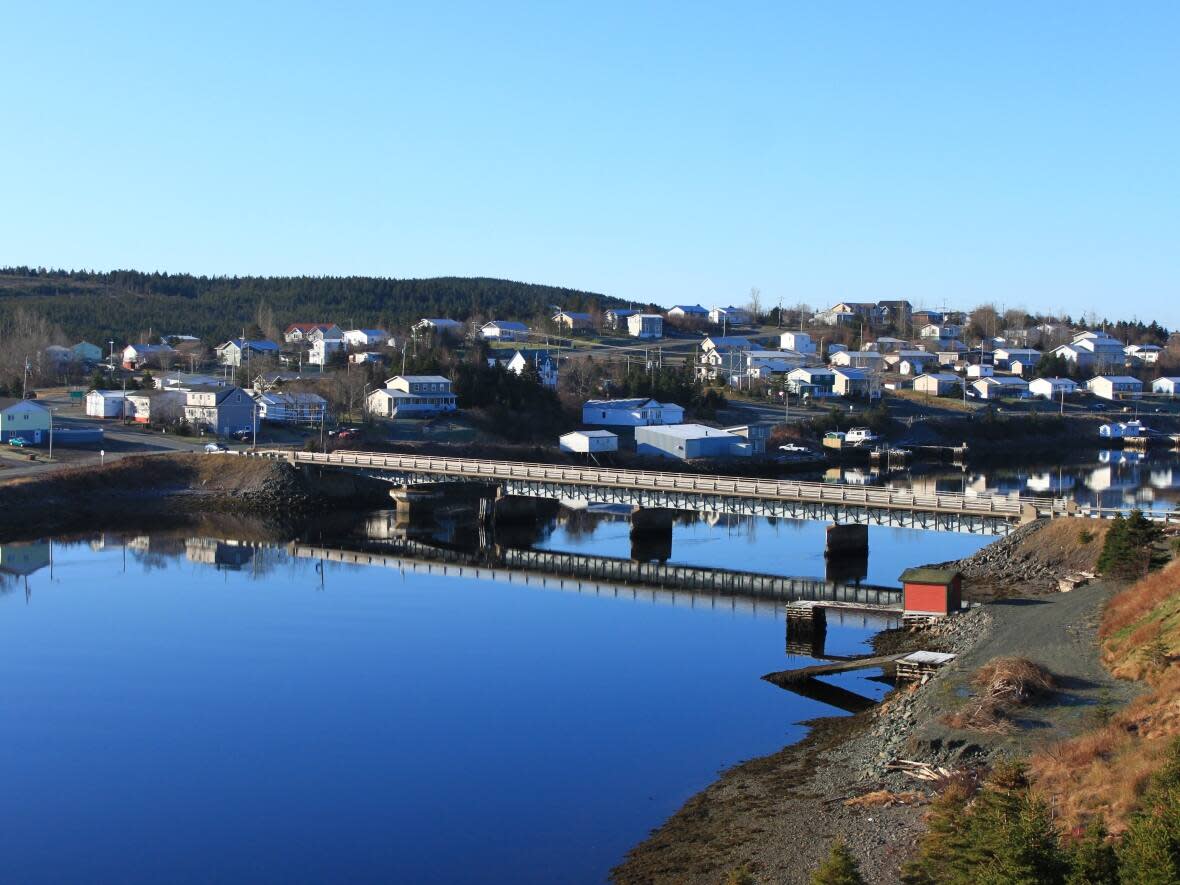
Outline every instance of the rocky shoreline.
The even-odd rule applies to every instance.
[[[611,875],[621,885],[719,882],[736,869],[760,883],[806,883],[837,837],[846,841],[868,883],[895,883],[924,829],[923,810],[934,794],[934,784],[899,771],[890,764],[905,759],[970,773],[1003,753],[1021,754],[1044,741],[1079,732],[1087,726],[1091,710],[1102,704],[1127,702],[1131,694],[1106,674],[1099,660],[1095,632],[1102,605],[1112,589],[1098,583],[1068,594],[1052,592],[1061,568],[1074,566],[1079,554],[1061,539],[1086,527],[1038,522],[1023,527],[956,565],[971,583],[1028,591],[1020,598],[1001,598],[921,629],[885,631],[873,640],[877,654],[923,649],[955,653],[956,661],[918,684],[897,687],[876,707],[858,715],[817,720],[804,740],[773,755],[734,766],[634,849]],[[1077,686],[1028,713],[1028,728],[986,736],[951,728],[943,720],[968,699],[973,671],[993,656],[1028,653]],[[1046,536],[1059,536],[1051,544],[1057,559],[1029,555],[1047,544]],[[1085,548],[1094,542],[1077,540],[1073,547]]]

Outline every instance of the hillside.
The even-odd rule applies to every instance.
[[[624,303],[616,298],[565,288],[486,278],[397,279],[373,277],[212,277],[131,271],[96,272],[16,268],[0,268],[0,323],[19,306],[32,310],[63,329],[68,337],[100,342],[112,339],[120,341],[149,329],[159,333],[193,334],[207,341],[225,340],[267,312],[280,327],[290,322],[330,320],[349,327],[402,328],[424,316],[445,316],[465,321],[476,317],[530,319],[547,314],[550,303],[574,310],[604,309]]]

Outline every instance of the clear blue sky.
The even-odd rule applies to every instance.
[[[1150,319],[1180,327],[1180,3],[603,3],[336,4],[10,3],[3,6],[0,263],[105,269],[124,267],[216,274],[486,275],[572,286],[655,303],[744,301],[755,284],[768,304],[905,297],[921,305],[996,303]]]

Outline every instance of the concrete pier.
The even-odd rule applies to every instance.
[[[859,524],[837,524],[828,525],[826,532],[825,556],[841,555],[852,553],[866,555],[869,547],[868,540],[868,526]]]

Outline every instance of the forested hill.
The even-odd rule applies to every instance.
[[[396,279],[371,277],[213,277],[129,271],[99,273],[11,267],[0,269],[0,321],[22,305],[61,327],[68,337],[96,342],[132,340],[148,329],[157,334],[192,334],[211,342],[227,339],[264,316],[273,317],[273,324],[281,328],[292,322],[334,321],[344,328],[402,328],[427,315],[466,320],[478,318],[532,321],[550,314],[549,304],[572,310],[594,310],[623,305],[619,299],[570,289],[487,278]]]

